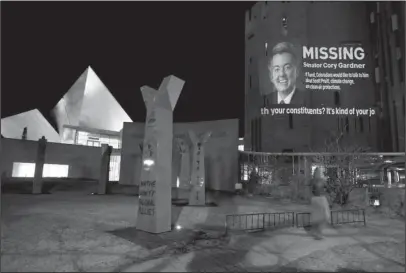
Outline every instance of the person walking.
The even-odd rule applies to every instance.
[[[259,177],[255,169],[253,169],[250,175],[250,176],[247,187],[248,196],[253,196],[253,195],[258,183]]]
[[[321,168],[316,168],[313,175],[312,184],[312,193],[313,195],[311,199],[311,215],[310,219],[311,223],[311,234],[315,239],[319,240],[323,239],[323,230],[327,225],[329,223],[331,214],[330,210],[330,206],[328,201],[324,193],[324,188],[326,183],[326,179]]]

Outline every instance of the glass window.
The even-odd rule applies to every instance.
[[[64,143],[70,144],[74,144],[76,136],[76,130],[74,129],[64,127],[63,130],[62,138],[61,142]]]
[[[374,12],[371,12],[370,15],[370,22],[371,24],[375,23],[375,16]]]
[[[79,131],[77,134],[77,139],[76,144],[83,145],[87,145],[88,135],[88,133],[87,132]]]
[[[110,157],[110,162],[109,177],[109,181],[119,181],[120,173],[120,166],[121,156],[120,156],[115,155]]]
[[[28,163],[14,162],[13,165],[12,173],[12,177],[18,177],[22,178],[25,177],[29,178],[34,177],[35,171],[35,163]]]
[[[88,140],[86,146],[89,146],[100,147],[101,145],[100,141]]]
[[[397,14],[392,14],[391,19],[392,27],[392,31],[394,31],[398,30],[398,19]]]
[[[110,146],[111,146],[115,149],[120,149],[120,141],[119,139],[111,138],[110,141]]]
[[[99,140],[101,144],[108,144],[109,145],[110,144],[110,140],[109,137],[101,136]]]
[[[57,178],[68,177],[69,169],[69,165],[51,164],[44,164],[43,173],[43,177],[50,177]]]

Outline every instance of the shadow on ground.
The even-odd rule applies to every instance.
[[[169,232],[159,234],[155,234],[142,231],[135,228],[137,227],[128,227],[130,228],[119,229],[107,232],[116,236],[141,246],[149,250],[155,249],[173,244],[186,244],[192,242],[196,236],[196,231],[183,229],[179,231],[175,229]]]

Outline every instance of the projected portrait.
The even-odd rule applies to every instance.
[[[267,96],[268,104],[281,104],[306,105],[307,101],[306,91],[298,89],[298,81],[300,70],[300,56],[297,55],[294,45],[288,42],[281,42],[274,46],[268,60],[267,59],[268,78],[273,89]]]

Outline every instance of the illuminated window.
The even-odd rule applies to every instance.
[[[12,173],[12,177],[21,177],[19,178],[26,177],[34,177],[35,171],[35,163],[28,163],[14,162],[13,165]]]
[[[396,31],[398,28],[398,19],[397,14],[393,14],[391,17],[392,21],[392,31]]]
[[[103,135],[81,131],[77,133],[76,142],[76,144],[81,145],[97,147],[99,147],[103,144],[106,144],[111,146],[116,149],[120,149],[121,142],[119,138],[115,136]]]
[[[88,135],[88,133],[86,132],[80,131],[77,133],[77,137],[76,144],[83,145],[87,145]]]
[[[375,16],[374,12],[371,12],[370,15],[370,22],[372,25],[375,21]]]
[[[100,141],[88,140],[86,144],[86,146],[89,146],[100,147],[101,145]]]
[[[288,21],[286,16],[283,16],[282,19],[282,26],[285,28],[287,28],[287,21]]]
[[[68,165],[50,164],[44,164],[42,177],[53,177],[55,178],[68,177],[69,167]],[[22,177],[30,178],[34,177],[35,173],[35,163],[28,163],[14,162],[13,164],[12,177],[17,177],[24,178]]]
[[[120,173],[120,168],[121,156],[114,155],[110,157],[110,162],[109,167],[110,165],[109,174],[109,181],[119,181]]]
[[[100,137],[99,141],[100,141],[101,144],[108,144],[109,146],[110,142],[110,139],[107,137]]]
[[[241,167],[242,173],[241,180],[246,181],[250,180],[249,179],[249,176],[252,170],[252,167],[249,165],[245,163],[245,164],[243,163]]]
[[[380,80],[379,67],[376,67],[375,70],[375,80],[378,85],[380,82]]]
[[[68,177],[69,170],[69,166],[68,165],[52,164],[44,164],[43,173],[43,177],[48,177],[57,178]]]
[[[110,138],[110,140],[109,145],[113,147],[115,149],[120,149],[120,140],[118,139]]]
[[[76,135],[76,130],[74,129],[64,127],[63,129],[62,138],[61,142],[64,143],[70,144],[74,144]]]
[[[240,151],[244,151],[244,145],[238,145],[238,150]]]

